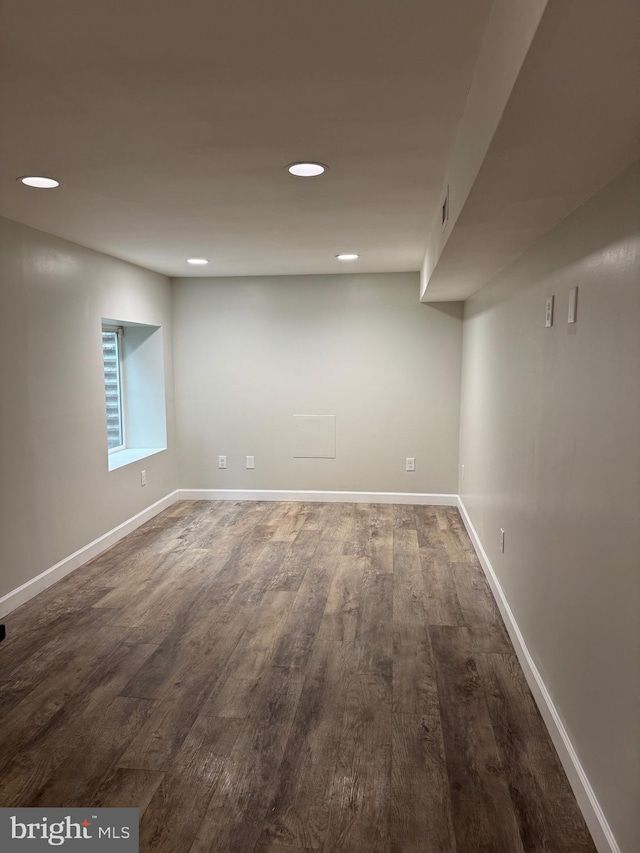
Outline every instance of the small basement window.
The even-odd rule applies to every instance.
[[[108,469],[113,470],[165,450],[167,445],[163,342],[161,327],[102,318],[102,342]]]
[[[102,345],[107,427],[107,444],[109,453],[124,449],[125,445],[122,397],[122,344],[123,328],[102,325]]]

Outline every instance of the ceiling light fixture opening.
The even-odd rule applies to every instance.
[[[359,259],[360,255],[353,253],[341,253],[336,255],[336,257],[339,261],[346,262],[350,262]]]
[[[206,259],[202,258],[189,258],[186,262],[192,265],[205,265],[209,263],[210,262]]]
[[[43,176],[24,176],[17,179],[26,186],[37,188],[55,188],[59,186],[60,182],[52,178]]]
[[[322,175],[328,168],[324,165],[316,162],[296,162],[286,167],[290,174],[299,177],[314,177]]]

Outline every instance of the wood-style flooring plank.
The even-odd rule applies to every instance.
[[[282,629],[282,623],[291,606],[292,601],[296,592],[267,592],[253,618],[247,625],[239,641],[231,655],[215,688],[211,690],[201,706],[201,712],[215,716],[243,718],[248,714],[261,679],[271,660]]]
[[[313,558],[320,542],[320,530],[314,529],[300,529],[284,555],[280,566],[276,567],[270,577],[267,589],[272,592],[276,591],[297,592],[305,575],[309,563]]]
[[[322,532],[328,524],[331,514],[334,509],[335,505],[330,503],[313,502],[308,504],[303,504],[305,515],[305,520],[301,531],[313,531]]]
[[[433,625],[445,625],[463,627],[465,622],[449,561],[439,550],[431,547],[420,546],[420,555],[425,593],[425,607],[428,624]]]
[[[438,713],[438,695],[431,646],[427,628],[425,605],[425,591],[416,529],[402,528],[394,532],[393,548],[394,570],[393,574],[392,661],[393,689],[393,710],[397,713],[417,715]]]
[[[143,698],[158,699],[179,689],[182,695],[195,699],[198,690],[205,691],[216,673],[220,674],[243,633],[251,615],[244,608],[231,606],[236,587],[213,584],[199,594],[191,606],[187,606],[169,633],[150,658],[122,690],[122,695]]]
[[[156,699],[178,685],[183,692],[190,692],[194,700],[200,701],[203,695],[217,680],[255,611],[266,588],[265,572],[254,574],[255,585],[260,587],[260,594],[252,593],[252,585],[247,583],[256,562],[265,551],[271,532],[263,517],[257,529],[242,529],[242,534],[222,569],[204,584],[197,575],[197,597],[185,600],[182,612],[150,661],[125,689],[124,695]],[[269,519],[275,514],[272,508],[268,513]]]
[[[417,526],[417,521],[416,506],[401,504],[399,505],[392,505],[393,519],[393,526],[394,536],[396,531],[404,529],[416,530]]]
[[[376,505],[367,505],[369,521],[369,535],[364,552],[367,562],[367,571],[378,573],[393,573],[393,505],[378,504]]]
[[[449,565],[463,616],[465,625],[475,625],[482,624],[501,625],[502,621],[496,604],[491,594],[489,586],[478,564],[474,560],[465,562],[450,562]]]
[[[448,507],[437,507],[435,511],[436,522],[441,535],[439,540],[442,548],[450,562],[463,562],[469,558],[470,554],[464,541],[469,542],[468,537],[461,535],[461,521],[459,513],[456,509]]]
[[[103,808],[107,807],[138,808],[141,816],[142,816],[164,776],[163,772],[124,769],[126,768],[111,767],[105,773],[91,799],[86,805]]]
[[[100,716],[95,715],[88,722],[82,721],[67,732],[60,733],[65,742],[64,749],[66,757],[47,782],[30,801],[30,807],[52,807],[81,808],[91,801],[104,775],[104,767],[115,765],[122,752],[124,744],[137,734],[148,717],[152,703],[148,700],[117,697],[111,703],[106,704]]]
[[[240,731],[226,763],[225,771],[216,782],[209,805],[189,853],[209,853],[213,838],[221,851],[236,853],[253,849],[261,832],[266,811],[272,795],[272,786],[283,756],[302,690],[303,675],[300,669],[272,666],[265,674],[249,714],[241,723]]]
[[[140,824],[140,850],[180,851],[189,850],[207,810],[213,788],[223,773],[240,729],[240,721],[201,715],[193,726],[170,768],[163,776],[144,812]]]
[[[87,633],[97,631],[111,620],[110,611],[98,611],[88,608],[87,611],[77,614],[75,619],[71,620],[66,630],[62,628],[51,633],[45,629],[29,632],[26,636],[18,633],[13,637],[14,643],[3,642],[4,649],[1,654],[3,680],[0,686],[0,711],[5,719],[11,708],[23,700],[45,677],[49,678],[67,668],[69,659],[79,647],[85,645]]]
[[[490,716],[525,850],[532,853],[591,853],[593,846],[576,803],[569,791],[568,781],[541,719],[519,664],[513,654],[487,654],[478,656],[477,664],[484,688]]]
[[[436,664],[442,726],[452,805],[452,814],[457,846],[460,851],[474,850],[478,853],[525,853],[511,801],[509,790],[490,719],[482,686],[466,628],[431,626],[430,631]]]
[[[293,542],[296,538],[298,533],[303,526],[306,519],[306,514],[304,510],[304,506],[300,503],[291,503],[286,505],[286,509],[282,514],[276,529],[271,538],[271,542]]]
[[[500,619],[500,622],[492,623],[473,624],[467,626],[468,633],[473,649],[475,656],[483,653],[504,654],[508,654],[512,653],[512,646],[505,627]]]
[[[317,639],[345,642],[351,642],[355,639],[361,601],[365,570],[366,558],[353,556],[337,556],[336,561],[336,570],[330,588],[323,615],[317,633]]]
[[[341,556],[342,542],[340,537],[319,543],[312,560],[289,611],[273,660],[274,665],[285,667],[303,667],[308,660],[317,632],[322,620],[335,570],[337,558]]]
[[[356,671],[377,674],[391,679],[393,672],[393,627],[392,623],[393,607],[393,590],[394,578],[393,574],[371,573],[364,576],[354,644],[355,652],[358,662]]]
[[[300,698],[282,762],[278,772],[276,791],[267,811],[267,817],[260,839],[264,843],[278,842],[297,847],[321,848],[328,823],[328,806],[327,791],[340,743],[341,732],[335,721],[342,719],[346,705],[346,685],[349,679],[349,649],[341,642],[318,640],[315,645],[307,668]]]
[[[207,576],[205,569],[199,564],[207,552],[199,549],[192,549],[172,556],[165,561],[166,569],[150,577],[138,587],[134,584],[126,584],[127,596],[125,600],[113,602],[113,594],[121,590],[114,590],[96,603],[97,607],[114,609],[114,614],[111,624],[127,627],[143,627],[151,621],[162,633],[173,622],[180,610],[180,605],[185,606],[196,597],[206,580]]]
[[[351,526],[346,533],[343,549],[343,554],[348,556],[361,557],[366,556],[371,539],[372,525],[372,518],[373,514],[371,506],[366,504],[352,504]]]
[[[262,547],[256,557],[248,567],[244,577],[239,585],[235,598],[236,603],[259,605],[271,585],[271,581],[275,574],[279,573],[282,565],[291,548],[292,543],[290,539],[276,540],[271,539]]]
[[[355,514],[357,510],[357,505],[352,503],[338,503],[332,505],[324,527],[321,534],[322,541],[336,541],[342,543],[341,551],[343,552],[345,543],[351,539],[355,530]]]
[[[144,770],[166,771],[170,769],[175,757],[189,733],[198,714],[198,707],[190,704],[187,707],[181,698],[161,700],[144,700],[151,706],[146,721],[118,760],[117,766],[121,768]]]
[[[393,714],[391,810],[390,821],[391,853],[456,853],[456,849],[442,728],[439,714],[421,715]]]
[[[386,853],[391,847],[389,816],[391,805],[391,791],[392,687],[390,678],[375,674],[361,673],[351,676],[346,687],[346,708],[338,753],[328,792],[329,814],[324,850],[343,850],[352,853]]]

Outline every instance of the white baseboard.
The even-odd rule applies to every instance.
[[[90,560],[94,558],[179,499],[179,494],[176,490],[72,554],[12,591],[0,598],[0,617],[3,617]]]
[[[318,502],[338,502],[400,504],[457,506],[457,496],[453,494],[439,494],[347,491],[263,490],[194,489],[180,489],[180,500],[223,500],[248,501]]]
[[[457,506],[499,608],[519,661],[536,702],[552,739],[593,839],[599,853],[621,853],[620,849],[584,770],[559,713],[526,644],[507,599],[461,498],[457,497]]]

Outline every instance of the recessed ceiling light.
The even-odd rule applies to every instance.
[[[38,188],[54,188],[59,186],[59,181],[48,177],[40,176],[24,176],[17,179],[26,186]]]
[[[188,260],[187,258],[187,263],[194,265],[205,265],[209,263],[210,262],[206,259],[202,258],[189,258]]]
[[[327,167],[319,163],[313,162],[298,162],[287,166],[289,173],[295,176],[304,177],[312,177],[321,175],[326,171]]]
[[[359,254],[351,253],[342,253],[335,256],[339,261],[346,262],[355,261],[360,257]]]

